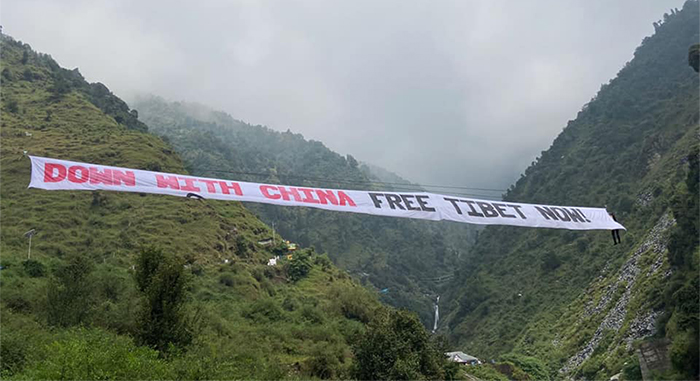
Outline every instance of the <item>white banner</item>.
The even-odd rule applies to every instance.
[[[251,202],[290,206],[303,206],[335,211],[431,220],[445,220],[484,225],[505,225],[582,230],[612,230],[625,228],[611,218],[605,209],[595,208],[553,206],[482,200],[420,192],[393,192],[342,190],[253,183],[138,170],[30,156],[32,166],[30,187],[49,190],[101,190],[161,194],[185,197]]]

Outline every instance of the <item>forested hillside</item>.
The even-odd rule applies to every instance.
[[[379,290],[382,301],[418,312],[426,326],[432,324],[434,300],[442,285],[439,280],[452,275],[457,259],[465,254],[474,237],[474,228],[465,225],[346,214],[303,208],[294,208],[252,204],[246,206],[257,213],[262,220],[275,227],[284,236],[305,246],[313,245],[318,252],[327,253],[335,263]],[[157,97],[145,97],[134,103],[141,117],[153,131],[168,140],[182,157],[188,170],[195,175],[268,183],[352,189],[417,189],[408,182],[386,172],[380,178],[373,174],[382,170],[359,164],[350,154],[344,157],[328,149],[320,142],[307,140],[301,135],[289,131],[281,133],[262,126],[250,125],[234,119],[225,113],[213,111],[201,105],[182,102],[167,102]]]
[[[180,157],[161,139],[149,133],[137,114],[101,84],[87,84],[77,70],[62,69],[50,56],[32,51],[30,46],[2,34],[0,70],[2,80],[0,183],[2,226],[0,230],[0,326],[0,377],[16,379],[222,379],[345,378],[369,375],[373,378],[443,378],[445,362],[414,315],[381,307],[375,296],[330,262],[326,256],[307,248],[296,251],[290,260],[284,245],[263,246],[258,242],[272,236],[272,231],[239,203],[195,200],[159,195],[26,189],[30,178],[30,160],[23,154],[186,174]],[[380,341],[402,351],[374,353]],[[279,265],[267,266],[268,258],[282,254]],[[27,233],[33,229],[30,257]],[[371,360],[380,366],[363,366]]]
[[[698,75],[688,64],[688,48],[698,42],[698,1],[688,1],[681,11],[673,10],[656,23],[654,35],[645,39],[616,78],[606,83],[506,194],[507,201],[607,207],[627,229],[620,245],[614,245],[609,232],[583,232],[502,227],[487,227],[478,238],[469,262],[461,266],[445,302],[450,311],[444,330],[462,348],[475,355],[497,357],[510,353],[536,357],[552,378],[570,377],[602,380],[620,372],[625,379],[642,378],[634,349],[647,342],[667,345],[671,368],[654,372],[656,378],[698,379],[698,140],[700,133],[698,126]]]

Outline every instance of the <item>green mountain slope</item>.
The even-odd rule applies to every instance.
[[[247,206],[286,237],[305,246],[314,246],[317,251],[327,253],[336,264],[373,285],[378,290],[388,289],[380,294],[381,300],[393,306],[411,309],[419,314],[425,325],[432,325],[434,296],[444,286],[434,280],[451,276],[458,257],[465,255],[474,235],[475,229],[465,225],[346,214],[303,208],[294,208],[252,204]],[[409,183],[394,177],[389,181],[378,178],[366,165],[361,165],[351,156],[344,157],[328,149],[321,142],[305,140],[300,134],[277,132],[262,126],[254,126],[241,122],[222,112],[212,111],[204,106],[182,102],[167,102],[157,97],[145,97],[134,103],[143,119],[153,131],[171,142],[191,172],[198,175],[258,182],[351,189],[417,189]],[[385,182],[406,184],[392,185]]]
[[[665,14],[654,35],[643,40],[629,63],[587,104],[508,192],[505,199],[527,202],[607,207],[629,229],[622,234],[622,245],[613,246],[610,232],[584,232],[488,227],[479,236],[469,263],[462,266],[446,298],[449,311],[444,329],[465,350],[476,355],[496,357],[512,351],[542,359],[553,377],[562,378],[562,372],[589,379],[603,379],[623,370],[633,375],[634,349],[643,338],[670,338],[671,360],[675,367],[662,377],[697,377],[697,371],[678,364],[697,364],[697,333],[698,277],[697,224],[698,74],[688,66],[688,47],[698,42],[698,1],[688,1],[681,10]]]
[[[380,306],[375,296],[332,265],[328,258],[309,249],[298,250],[290,261],[283,246],[262,246],[257,242],[272,235],[272,230],[237,202],[204,202],[167,196],[101,192],[46,191],[27,188],[31,167],[23,151],[33,155],[186,174],[179,156],[159,138],[148,134],[134,111],[100,84],[87,84],[76,70],[62,70],[50,56],[33,52],[30,47],[3,34],[1,44],[0,77],[2,81],[0,181],[0,266],[0,326],[0,377],[26,379],[205,379],[347,377],[352,363],[351,340],[361,334]],[[162,352],[151,349],[148,334],[156,333],[173,326],[174,347],[153,345]],[[23,233],[36,228],[28,261],[28,242]],[[282,253],[281,266],[266,266],[268,259]],[[151,268],[147,258],[159,258]],[[144,274],[137,283],[134,274]]]

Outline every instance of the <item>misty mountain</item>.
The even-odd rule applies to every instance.
[[[187,174],[180,157],[162,139],[150,134],[135,112],[100,83],[88,84],[77,70],[62,69],[49,55],[34,52],[29,45],[2,34],[0,69],[2,85],[1,124],[2,149],[0,179],[2,227],[0,234],[2,292],[0,296],[0,377],[6,379],[218,379],[349,378],[353,373],[355,345],[374,346],[365,336],[370,323],[382,327],[391,322],[406,324],[406,331],[389,327],[383,331],[423,343],[396,356],[422,356],[424,368],[406,367],[401,370],[423,377],[442,378],[443,358],[427,340],[428,336],[417,317],[382,307],[375,295],[332,264],[328,258],[306,247],[294,252],[288,260],[286,245],[260,245],[273,231],[239,203],[195,200],[159,195],[94,191],[49,191],[27,188],[31,165],[24,153],[85,162]],[[280,263],[268,267],[269,259],[281,255]],[[35,231],[28,251],[28,231]],[[388,366],[385,374],[402,374]]]
[[[36,52],[27,44],[0,33],[0,217],[0,379],[459,379],[480,380],[699,379],[700,350],[700,102],[698,68],[700,6],[697,0],[688,0],[680,11],[675,8],[653,24],[656,33],[644,39],[631,60],[590,100],[502,197],[507,201],[607,208],[627,229],[615,245],[609,231],[577,231],[459,224],[340,213],[308,208],[191,199],[149,194],[27,189],[31,168],[26,154],[156,171],[294,186],[393,191],[420,190],[420,186],[372,163],[364,163],[290,130],[283,132],[245,122],[201,104],[145,96],[130,106],[101,83],[88,83],[77,69],[64,69],[49,55]],[[514,55],[483,54],[499,41],[496,35],[478,49],[465,49],[459,54],[482,55],[488,71],[449,63],[445,58],[457,54],[448,49],[424,58],[492,80],[491,86],[471,86],[472,98],[461,98],[452,69],[431,77],[417,65],[385,82],[375,80],[387,75],[357,50],[337,50],[359,58],[376,77],[367,81],[376,98],[350,91],[363,102],[346,102],[338,116],[356,137],[385,122],[375,112],[354,116],[362,104],[382,108],[374,99],[386,100],[403,120],[414,122],[405,135],[445,122],[444,136],[455,159],[465,147],[488,148],[503,141],[458,143],[485,126],[505,126],[529,112],[548,85],[535,90],[537,74],[512,81],[531,68]],[[287,83],[288,69],[260,79],[241,69],[234,78],[277,90],[284,106],[272,120],[312,98],[290,98],[309,78],[301,76]],[[390,68],[419,51],[411,43],[399,46],[407,55],[394,55],[370,27],[361,33]],[[143,63],[156,49],[145,49],[122,76],[144,79],[151,75]],[[472,100],[469,118],[456,118],[449,112],[432,113],[422,110],[444,110],[444,87],[457,110]],[[561,67],[579,47],[572,45],[538,68],[541,75]],[[479,357],[485,364],[464,366],[448,362],[443,353],[457,350]],[[115,56],[85,49],[86,60],[116,63],[128,55],[103,42]],[[212,80],[193,70],[188,76],[167,78],[205,90]],[[342,81],[318,82],[343,90],[363,77],[348,77],[337,64]],[[105,7],[95,6],[72,20],[96,23]],[[424,326],[432,326],[434,299],[440,295],[438,335],[430,335]],[[414,162],[455,174],[434,155]],[[188,28],[181,29],[203,52],[211,48]],[[449,47],[426,33],[418,47]],[[538,132],[535,127],[507,137],[512,144]],[[502,174],[504,156],[483,166]],[[478,23],[505,30],[494,14]],[[276,43],[275,54],[293,52],[297,45]],[[231,109],[261,108],[269,106],[241,101]],[[511,72],[510,86],[503,87],[502,69],[518,67]],[[549,50],[546,36],[526,48]],[[409,152],[395,139],[387,152]],[[509,4],[498,9],[508,16],[520,8]],[[603,52],[585,60],[604,60],[616,55]],[[462,188],[455,194],[489,199]],[[161,12],[161,5],[150,5],[140,13]],[[561,81],[556,89],[570,86],[573,94],[578,84]],[[453,27],[434,15],[449,36]],[[187,55],[201,67],[205,55]],[[382,129],[378,142],[397,133]],[[54,23],[54,13],[44,13],[44,24]],[[410,21],[426,17],[412,8]],[[415,86],[410,77],[418,78],[430,86]],[[152,38],[144,46],[158,46],[162,39]],[[470,183],[465,179],[451,179],[449,184]],[[411,21],[398,30],[414,31]],[[521,163],[507,163],[508,168],[525,168]],[[619,14],[619,3],[605,17]],[[250,23],[275,24],[275,18]],[[550,106],[562,113],[564,102]],[[589,39],[604,35],[594,28]],[[294,251],[283,240],[300,244]],[[339,46],[331,34],[321,36]],[[159,69],[163,77],[177,72]],[[518,100],[532,91],[527,103]],[[304,119],[291,117],[291,126]],[[547,13],[534,11],[544,21]]]
[[[627,379],[640,376],[635,348],[646,343],[666,343],[672,367],[655,375],[660,378],[696,379],[698,375],[698,135],[698,75],[688,64],[688,48],[698,42],[698,1],[687,1],[681,11],[673,10],[654,25],[657,31],[637,48],[632,59],[586,105],[504,196],[509,201],[607,207],[627,229],[620,245],[614,245],[609,232],[582,232],[487,226],[479,235],[469,261],[462,265],[445,298],[449,313],[442,329],[459,346],[477,355],[496,357],[512,352],[537,357],[552,378],[606,379],[622,371]]]
[[[336,264],[374,287],[377,291],[384,290],[380,295],[381,300],[395,307],[407,308],[418,313],[426,326],[432,324],[433,314],[432,302],[443,286],[445,277],[451,277],[458,257],[466,256],[475,228],[462,224],[343,214],[328,211],[267,205],[247,204],[247,208],[253,211],[285,237],[306,246],[313,246],[318,252],[327,253]],[[195,175],[257,182],[312,187],[325,187],[345,189],[406,190],[419,188],[390,172],[358,163],[351,155],[342,156],[325,147],[321,142],[307,140],[301,135],[290,132],[278,132],[263,126],[249,124],[239,121],[224,113],[208,109],[204,106],[185,102],[168,102],[158,97],[143,97],[134,104],[141,118],[152,131],[170,142],[183,159],[188,170]]]

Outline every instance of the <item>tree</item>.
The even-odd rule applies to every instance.
[[[17,100],[13,99],[12,99],[8,101],[7,106],[8,111],[12,113],[18,113],[19,109]]]
[[[297,281],[305,277],[309,272],[312,266],[312,265],[309,253],[303,251],[299,251],[293,255],[293,259],[289,263],[287,270],[287,272],[292,281]]]
[[[668,255],[670,264],[675,267],[690,266],[692,263],[692,256],[699,243],[698,237],[699,233],[700,218],[698,216],[699,205],[697,196],[700,191],[700,167],[699,152],[696,149],[687,156],[689,169],[685,183],[686,189],[680,191],[673,197],[671,207],[675,219],[677,223],[671,230]]]
[[[91,308],[94,303],[94,287],[91,274],[94,268],[93,264],[86,256],[76,255],[68,258],[68,263],[58,268],[53,278],[49,281],[48,290],[48,324],[65,327],[87,323]]]
[[[541,267],[545,272],[549,272],[555,270],[561,265],[561,261],[553,251],[549,251],[545,253],[542,259],[542,263]]]
[[[700,44],[694,44],[689,47],[688,56],[688,62],[691,67],[697,72],[699,71],[700,67]]]
[[[443,379],[444,375],[443,367],[446,363],[446,359],[429,340],[429,335],[415,314],[410,312],[385,309],[377,314],[374,320],[370,322],[367,330],[353,348],[356,361],[353,370],[354,378],[363,380],[376,379],[392,380]]]
[[[347,153],[346,159],[348,163],[351,168],[356,168],[358,167],[358,163],[357,161],[352,155],[348,154]]]
[[[135,276],[138,287],[144,297],[143,305],[138,319],[137,338],[140,343],[150,346],[162,352],[167,351],[171,345],[182,347],[190,343],[192,338],[183,309],[186,293],[187,279],[185,274],[183,261],[172,256],[165,256],[161,249],[151,247],[142,250],[139,256]]]
[[[700,282],[697,277],[697,248],[699,244],[700,219],[698,212],[700,208],[697,195],[700,191],[700,163],[698,150],[694,149],[688,156],[689,168],[685,183],[685,190],[682,186],[672,200],[671,207],[677,224],[671,228],[668,249],[668,258],[674,272],[671,280],[666,287],[666,293],[671,295],[666,306],[667,312],[675,322],[676,330],[670,352],[671,361],[674,369],[682,378],[697,379],[700,374],[700,367],[697,361],[700,345],[698,338],[700,335],[698,321],[700,310],[698,306],[698,289]]]
[[[54,80],[52,85],[47,89],[52,93],[51,100],[56,101],[61,100],[63,96],[71,91],[71,84],[63,75],[59,74],[54,76]]]

